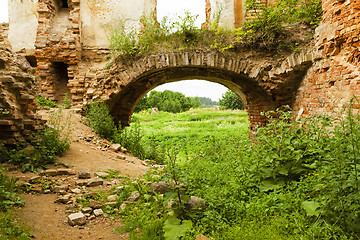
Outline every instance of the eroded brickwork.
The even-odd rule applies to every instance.
[[[9,49],[0,45],[0,134],[0,144],[11,145],[15,145],[23,143],[30,140],[34,131],[40,130],[45,122],[37,117],[35,114],[37,108],[37,104],[35,100],[35,92],[34,88],[35,84],[35,79],[34,70],[27,61],[24,56],[18,55],[13,56]]]
[[[223,84],[240,96],[246,107],[251,125],[251,129],[265,124],[266,120],[261,112],[272,110],[285,104],[291,105],[294,100],[296,90],[307,70],[311,65],[314,56],[306,51],[300,53],[292,54],[276,67],[277,64],[272,56],[252,51],[243,51],[241,55],[225,54],[217,52],[191,51],[184,52],[168,52],[143,58],[131,63],[125,63],[121,61],[114,61],[110,69],[101,69],[87,74],[84,79],[86,83],[86,104],[92,101],[102,100],[108,102],[115,120],[124,125],[128,125],[134,108],[143,95],[152,89],[162,84],[178,80],[199,78]]]
[[[84,83],[73,77],[77,76],[77,66],[81,58],[80,33],[79,23],[80,15],[80,0],[68,0],[68,8],[63,8],[58,4],[62,1],[43,0],[39,0],[38,16],[39,22],[35,47],[35,54],[37,61],[38,76],[40,77],[39,83],[43,94],[48,98],[56,100],[55,93],[58,89],[56,89],[56,79],[54,65],[53,63],[60,62],[67,64],[68,78],[68,82],[67,86],[71,88],[71,92],[73,101],[82,101],[83,92],[82,91]]]
[[[360,50],[360,1],[349,0],[345,1],[327,0],[323,1],[324,12],[322,22],[316,33],[316,44],[314,50],[318,56],[313,66],[309,70],[300,87],[294,105],[295,114],[299,113],[304,116],[308,116],[312,114],[319,114],[326,113],[330,114],[334,111],[338,111],[343,107],[347,105],[353,96],[360,97],[360,74],[359,70]]]

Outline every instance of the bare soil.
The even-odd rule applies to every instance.
[[[54,203],[58,195],[53,193],[49,194],[36,194],[32,193],[22,195],[25,202],[25,206],[17,211],[17,216],[20,222],[27,226],[31,226],[34,239],[49,239],[53,240],[62,239],[82,239],[86,240],[101,239],[107,240],[114,239],[127,239],[127,235],[117,231],[114,233],[115,228],[121,226],[121,220],[111,220],[107,216],[99,217],[91,221],[87,220],[86,225],[73,227],[68,224],[67,217],[69,214],[69,205]],[[84,124],[84,120],[82,116],[73,112],[72,110],[65,110],[64,116],[71,116],[71,133],[72,143],[66,155],[58,160],[58,165],[50,166],[50,168],[63,168],[67,166],[77,171],[82,170],[90,171],[93,177],[95,171],[112,169],[120,171],[122,175],[134,178],[138,177],[144,174],[148,168],[144,162],[128,153],[122,153],[114,152],[108,149],[110,143],[96,135],[89,127]],[[23,174],[18,168],[9,172],[10,176],[19,178],[21,182],[26,182],[36,174],[28,172]],[[63,183],[72,181],[77,177],[62,176],[55,179]],[[43,111],[39,112],[46,120],[48,117],[48,111]],[[98,188],[105,191],[111,188],[105,185]],[[121,159],[125,156],[125,160]]]

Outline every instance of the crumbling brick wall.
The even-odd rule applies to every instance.
[[[332,113],[347,105],[353,96],[360,98],[360,73],[359,69],[360,51],[360,1],[350,0],[345,1],[341,0],[323,0],[323,15],[322,22],[316,31],[316,43],[314,53],[319,56],[314,62],[313,67],[309,69],[298,91],[294,105],[295,114],[306,116],[313,114]]]
[[[68,65],[68,87],[71,87],[72,100],[77,101],[82,101],[83,92],[82,91],[83,82],[80,82],[73,78],[77,75],[77,66],[81,58],[80,33],[79,23],[80,15],[80,0],[68,0],[68,14],[67,19],[69,25],[64,33],[59,33],[53,30],[58,27],[54,21],[57,13],[61,10],[55,6],[54,1],[48,0],[39,0],[38,16],[39,22],[37,33],[37,37],[35,45],[35,56],[37,60],[37,73],[39,77],[39,84],[43,94],[50,99],[54,99],[55,91],[56,92],[53,63],[56,62],[61,62]]]
[[[16,145],[24,143],[31,140],[32,134],[43,127],[44,121],[37,117],[35,113],[37,108],[37,104],[35,100],[35,89],[34,91],[35,79],[34,70],[27,61],[25,57],[21,55],[13,55],[7,47],[0,45],[0,134],[0,144],[11,145]]]

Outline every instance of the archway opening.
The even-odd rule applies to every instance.
[[[228,88],[232,91],[239,97],[246,107],[250,123],[250,128],[253,129],[266,123],[266,119],[262,112],[272,110],[276,108],[274,100],[269,95],[264,88],[260,87],[257,81],[251,78],[246,74],[242,73],[237,73],[224,69],[209,67],[184,66],[182,67],[168,67],[157,70],[148,71],[142,74],[123,87],[120,92],[112,95],[108,101],[111,113],[116,123],[123,126],[129,126],[131,117],[135,107],[141,99],[144,96],[151,90],[163,84],[175,81],[200,79],[218,83]]]
[[[53,62],[52,64],[54,80],[54,86],[55,90],[54,95],[54,100],[60,102],[58,103],[62,103],[65,97],[65,96],[70,97],[70,91],[67,85],[69,80],[68,71],[68,64],[67,64],[63,62]]]

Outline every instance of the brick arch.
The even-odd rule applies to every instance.
[[[142,58],[130,63],[119,60],[115,60],[109,70],[103,70],[96,74],[98,79],[94,81],[94,84],[89,86],[86,98],[91,101],[99,98],[107,102],[114,120],[125,126],[130,124],[130,119],[136,105],[145,94],[159,85],[171,82],[183,80],[200,79],[222,84],[237,94],[245,104],[246,109],[248,113],[251,129],[266,123],[266,119],[262,116],[261,112],[275,109],[286,104],[291,106],[293,102],[300,83],[312,62],[312,56],[304,52],[291,55],[280,63],[276,61],[270,56],[261,55],[256,52],[244,52],[240,55],[228,53],[196,51],[188,51],[184,52],[175,52],[163,53]]]
[[[184,67],[167,67],[157,71],[150,71],[143,74],[127,85],[118,95],[109,101],[111,112],[116,122],[120,121],[122,125],[129,125],[131,116],[135,107],[139,101],[147,92],[160,85],[171,82],[185,80],[197,79],[206,80],[224,85],[238,95],[244,103],[249,114],[249,119],[251,123],[251,128],[253,128],[257,125],[261,125],[265,123],[265,119],[261,116],[261,112],[273,109],[275,105],[267,93],[257,85],[255,81],[244,74],[239,74],[226,70],[208,67],[200,67],[188,66]]]

